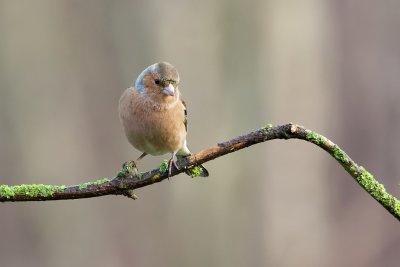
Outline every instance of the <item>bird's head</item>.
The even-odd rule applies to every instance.
[[[135,88],[141,93],[162,101],[168,101],[168,99],[172,100],[179,97],[178,85],[179,83],[179,75],[177,70],[169,63],[165,62],[161,62],[149,66],[139,75],[135,83]]]

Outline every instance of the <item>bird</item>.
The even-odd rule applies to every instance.
[[[126,89],[120,97],[118,110],[119,118],[126,136],[131,145],[142,153],[134,162],[136,174],[137,172],[136,164],[147,155],[163,155],[168,153],[172,154],[168,164],[168,175],[171,176],[172,168],[172,164],[178,170],[177,157],[183,157],[191,155],[191,153],[187,146],[186,135],[187,137],[187,111],[185,103],[178,87],[180,80],[178,72],[174,66],[167,62],[159,62],[149,66],[142,71],[137,78],[134,85]],[[194,176],[209,177],[208,171],[202,165],[198,165]],[[185,170],[186,174],[194,177],[192,170]]]

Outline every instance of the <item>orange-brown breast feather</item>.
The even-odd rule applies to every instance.
[[[185,119],[184,106],[181,100],[176,103],[172,108],[167,109],[164,104],[155,102],[147,96],[142,94],[133,88],[128,88],[121,97],[119,107],[120,119],[124,128],[126,136],[131,144],[140,151],[153,155],[161,155],[167,153],[172,153],[178,151],[183,145],[186,138],[186,128],[184,123]]]

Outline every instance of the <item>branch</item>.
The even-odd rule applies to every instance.
[[[328,139],[321,135],[297,125],[289,123],[289,124],[274,126],[268,125],[256,131],[246,134],[225,142],[220,143],[215,146],[205,149],[196,154],[183,158],[178,161],[179,170],[175,168],[172,169],[171,177],[192,168],[192,174],[196,175],[196,166],[225,155],[261,142],[276,139],[300,139],[313,143],[326,151],[341,164],[346,171],[354,178],[356,182],[396,218],[400,221],[400,201],[393,196],[387,193],[383,185],[376,181],[373,175],[357,164],[337,145]],[[0,185],[0,202],[29,201],[38,201],[71,199],[88,198],[109,195],[122,195],[134,198],[133,190],[139,188],[163,181],[164,179],[168,178],[167,161],[163,162],[160,167],[151,171],[135,175],[133,171],[134,167],[133,162],[131,161],[124,164],[122,168],[114,178],[106,178],[95,181],[72,186],[57,186],[36,184],[11,186],[5,185]]]

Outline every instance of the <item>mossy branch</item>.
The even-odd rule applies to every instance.
[[[358,165],[337,145],[328,139],[321,135],[297,125],[289,123],[289,124],[274,126],[268,125],[256,131],[246,134],[225,142],[220,143],[215,146],[205,149],[196,154],[179,160],[178,163],[179,169],[173,168],[170,178],[188,169],[193,169],[192,174],[196,174],[196,166],[219,157],[262,142],[275,139],[300,139],[313,143],[326,151],[341,164],[346,171],[354,178],[356,182],[396,218],[400,221],[400,201],[393,196],[386,192],[384,186],[377,181],[371,174],[362,167]],[[168,178],[167,161],[164,161],[160,167],[151,171],[135,175],[133,162],[130,161],[124,164],[122,168],[114,178],[106,178],[95,181],[72,186],[63,186],[41,185],[34,184],[30,185],[20,185],[14,186],[0,185],[0,202],[29,201],[38,201],[85,198],[96,197],[106,195],[123,195],[134,199],[137,197],[133,194],[133,190],[139,188],[163,181],[164,179]]]

